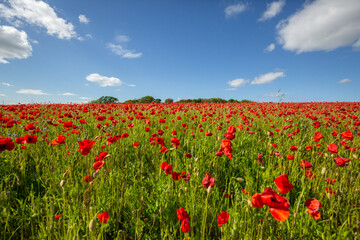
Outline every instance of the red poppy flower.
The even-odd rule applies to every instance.
[[[202,185],[206,188],[210,187],[211,186],[212,188],[216,180],[215,178],[211,178],[209,173],[206,173],[206,175],[203,180],[202,183]]]
[[[290,154],[287,154],[287,159],[290,160],[294,160],[294,156]]]
[[[185,152],[185,157],[190,158],[193,156],[191,154],[187,152],[186,154]]]
[[[87,176],[83,176],[85,177],[83,178],[85,182],[91,182],[92,180],[92,179],[89,175],[85,175]]]
[[[294,188],[292,184],[288,179],[288,176],[285,174],[281,174],[283,175],[278,176],[274,181],[277,186],[280,193],[285,194],[287,193]]]
[[[322,139],[324,136],[319,132],[315,132],[314,139],[315,142],[319,142],[321,138]]]
[[[316,175],[313,174],[314,172],[307,170],[305,172],[305,177],[309,179],[316,178]]]
[[[337,154],[338,153],[338,149],[336,144],[329,144],[327,147],[329,152],[333,154]]]
[[[100,222],[101,223],[106,224],[109,218],[109,214],[107,212],[103,212],[97,215],[97,216]]]
[[[167,162],[163,162],[161,166],[161,168],[164,172],[165,171],[166,174],[171,174],[172,172],[172,165],[168,164]]]
[[[290,212],[289,213],[289,208],[290,204],[287,198],[279,195],[274,190],[270,188],[266,188],[261,195],[261,199],[263,203],[269,206],[269,210],[275,220],[284,222],[289,216]],[[259,198],[257,197],[255,196],[255,198]]]
[[[77,151],[81,151],[80,153],[85,156],[89,153],[92,147],[94,146],[95,142],[95,141],[88,140],[84,140],[82,141],[78,141],[79,146],[79,150]]]
[[[313,148],[313,146],[306,146],[305,149],[308,150],[312,150]]]
[[[320,219],[321,215],[318,211],[322,206],[321,202],[316,199],[308,199],[307,201],[306,199],[305,205],[308,209],[309,214],[316,220]]]
[[[351,131],[349,130],[345,131],[347,132],[342,132],[341,135],[342,138],[348,140],[352,141],[353,139],[353,135]]]
[[[225,211],[221,212],[218,216],[218,225],[221,226],[222,226],[222,225],[227,223],[229,218],[229,214]]]
[[[188,214],[183,207],[181,207],[175,211],[177,211],[177,216],[180,221],[183,221],[185,219],[189,219],[189,215]]]
[[[164,146],[163,145],[159,152],[165,153],[168,152],[168,149]]]
[[[65,141],[66,137],[62,135],[58,135],[56,139],[52,140],[52,144],[51,142],[52,145],[65,144]]]
[[[309,169],[313,167],[313,165],[309,162],[305,161],[307,160],[302,159],[300,163],[300,167],[302,168]]]
[[[139,142],[134,142],[133,145],[134,148],[137,148],[139,146]]]
[[[190,228],[189,219],[188,218],[184,219],[181,223],[181,230],[185,233],[189,232],[190,230]]]
[[[101,169],[105,163],[106,162],[98,161],[94,163],[93,166],[94,169],[97,170]]]
[[[341,167],[345,167],[348,166],[348,162],[351,160],[344,157],[335,157],[334,160],[337,165],[337,166]]]
[[[262,201],[261,194],[257,193],[255,193],[252,197],[251,199],[252,205],[254,208],[262,208],[264,206],[264,202]]]
[[[95,157],[95,160],[98,161],[102,161],[106,159],[106,158],[110,156],[107,152],[103,151],[102,151],[98,154],[99,155]]]
[[[325,188],[326,192],[326,193],[330,193],[330,195],[336,195],[336,192],[334,190],[333,191],[331,187],[327,187]]]
[[[2,152],[6,150],[8,151],[12,151],[15,147],[14,143],[12,139],[5,137],[7,138],[1,138],[1,135],[0,138],[0,152]]]
[[[55,216],[56,220],[58,220],[61,216],[61,214],[59,214]]]
[[[37,136],[35,135],[25,135],[24,137],[25,143],[36,143],[37,141]]]
[[[230,140],[226,139],[225,139],[221,141],[221,148],[225,148],[223,149],[227,148],[231,148],[232,144]]]
[[[180,180],[181,176],[180,173],[174,172],[170,173],[172,174],[173,181],[174,179],[175,181]]]
[[[291,146],[290,149],[292,151],[297,151],[299,149],[295,146]]]
[[[15,139],[15,142],[18,144],[24,144],[25,142],[25,141],[24,137],[19,137]]]
[[[182,172],[182,174],[180,175],[182,179],[186,182],[188,182],[190,179],[190,173]]]

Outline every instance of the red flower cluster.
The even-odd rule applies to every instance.
[[[269,210],[271,214],[274,218],[275,220],[284,222],[289,216],[290,212],[289,211],[290,204],[287,198],[280,195],[275,192],[272,188],[268,187],[261,194],[257,193],[254,194],[251,199],[252,204],[254,208],[261,208],[265,205],[269,206]]]
[[[185,233],[189,232],[190,231],[190,227],[189,220],[190,219],[188,214],[183,207],[181,207],[175,211],[177,211],[177,216],[181,223],[181,230]]]
[[[320,219],[321,215],[318,210],[322,207],[321,202],[316,199],[308,199],[307,201],[306,199],[305,205],[308,209],[309,214],[316,220]]]

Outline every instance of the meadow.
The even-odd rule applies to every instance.
[[[317,103],[203,103],[63,104],[48,104],[0,105],[0,237],[4,239],[301,239],[357,239],[360,231],[360,157],[360,103],[340,102],[333,103],[321,102]]]

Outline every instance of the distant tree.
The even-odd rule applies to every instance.
[[[99,99],[91,101],[90,103],[99,103],[103,104],[110,103],[115,103],[119,101],[118,98],[110,96],[103,96],[99,98]]]
[[[171,98],[167,98],[166,100],[165,98],[165,103],[173,103],[174,100]]]
[[[154,102],[155,99],[151,96],[147,96],[143,97],[139,99],[138,98],[138,102],[143,103],[149,103]]]

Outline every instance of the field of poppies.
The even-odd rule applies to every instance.
[[[4,239],[301,239],[357,239],[360,231],[360,157],[360,103],[237,103],[93,104],[56,104],[0,105],[0,237]]]

